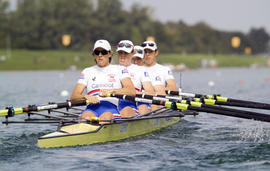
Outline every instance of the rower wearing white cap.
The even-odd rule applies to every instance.
[[[133,58],[134,52],[134,46],[132,42],[128,40],[123,40],[119,42],[117,46],[117,50],[119,65],[124,66],[127,68],[130,75],[132,81],[137,92],[138,93],[142,91],[143,88],[145,92],[146,93],[150,94],[154,93],[154,90],[151,83],[149,76],[150,75],[146,72],[144,67],[132,64],[131,61],[132,56]],[[120,100],[119,103],[119,109],[122,116],[122,112],[127,113],[132,116],[136,115],[137,108],[140,115],[141,114],[142,114],[150,111],[151,109],[150,105],[146,104],[139,103],[137,104],[134,102],[124,100]]]
[[[144,64],[144,59],[143,61],[144,55],[144,51],[143,47],[136,45],[138,46],[134,46],[135,53],[132,58],[132,61],[131,62],[136,65],[141,66],[145,65]]]
[[[145,67],[148,72],[151,79],[152,85],[154,86],[156,94],[165,94],[165,91],[163,90],[172,90],[176,91],[177,90],[176,83],[173,76],[172,71],[167,67],[161,65],[156,62],[156,58],[158,55],[159,54],[157,46],[155,42],[153,41],[146,41],[141,45],[144,49],[144,61]]]
[[[119,99],[110,97],[104,97],[108,93],[122,94],[129,95],[135,95],[135,89],[128,72],[126,68],[115,65],[110,65],[111,58],[113,53],[112,52],[110,43],[106,40],[96,40],[92,53],[93,56],[97,65],[90,67],[86,68],[81,72],[80,77],[75,87],[71,96],[71,101],[87,99],[91,102],[87,107],[82,113],[81,118],[89,120],[92,117],[100,117],[101,120],[105,120],[120,117],[120,113],[118,109],[118,105]],[[85,89],[87,90],[87,95],[82,95]]]

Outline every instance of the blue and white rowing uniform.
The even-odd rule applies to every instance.
[[[81,72],[80,77],[78,81],[78,83],[82,84],[86,86],[87,92],[88,95],[97,96],[100,101],[100,103],[96,104],[89,104],[85,110],[83,112],[87,110],[93,112],[98,118],[102,113],[107,112],[111,112],[115,118],[121,117],[118,108],[119,99],[118,98],[110,97],[99,97],[98,95],[100,90],[103,89],[118,89],[122,88],[122,85],[121,80],[125,78],[130,78],[130,76],[127,69],[124,67],[113,65],[109,64],[111,65],[109,65],[105,67],[100,67],[96,65],[88,68],[86,68]]]
[[[150,83],[151,81],[148,73],[146,72],[144,67],[132,64],[129,66],[125,68],[127,68],[131,79],[133,83],[136,90],[136,91],[141,92],[143,88],[143,82],[149,81]],[[138,103],[131,101],[124,100],[120,99],[119,104],[119,109],[120,111],[127,106],[128,106],[134,109],[138,113],[137,105],[138,106],[143,104],[146,105],[151,109],[150,105],[145,103]]]

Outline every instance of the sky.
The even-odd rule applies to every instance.
[[[125,8],[129,9],[132,4],[137,3],[143,6],[149,6],[153,8],[153,18],[159,20],[163,22],[172,21],[177,21],[181,20],[189,25],[193,25],[201,21],[205,22],[213,28],[224,31],[240,31],[245,33],[249,32],[251,28],[257,28],[264,27],[268,34],[270,34],[270,0],[120,0]]]
[[[263,27],[270,35],[270,0],[119,0],[122,2],[124,9],[129,9],[132,4],[136,3],[142,6],[150,6],[153,10],[153,18],[162,22],[173,21],[177,22],[180,20],[184,22],[189,25],[193,25],[197,23],[202,21],[206,23],[212,27],[212,28],[224,31],[238,31],[248,33],[251,28],[258,28]],[[9,0],[14,8],[16,0]]]

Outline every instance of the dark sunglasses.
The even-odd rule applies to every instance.
[[[119,44],[116,46],[121,48],[122,47],[131,48],[133,46],[127,43],[122,43],[120,44]]]
[[[155,44],[153,43],[144,43],[140,46],[144,47],[148,46],[147,45],[151,47],[154,47]]]
[[[94,50],[94,54],[97,55],[99,55],[101,53],[103,55],[107,55],[108,53],[108,51],[104,50],[99,51],[101,50]]]
[[[139,50],[141,49],[135,51],[138,52],[136,53],[143,54],[143,50]]]

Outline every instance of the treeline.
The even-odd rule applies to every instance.
[[[121,39],[130,39],[136,44],[140,44],[149,36],[154,37],[158,43],[159,47],[162,52],[189,53],[209,53],[213,54],[230,53],[243,53],[246,48],[250,48],[253,54],[261,53],[265,52],[270,38],[264,28],[253,28],[246,34],[239,32],[227,32],[213,29],[210,26],[203,22],[190,26],[182,21],[163,23],[152,18],[151,8],[134,4],[129,11],[124,10],[119,0],[69,0],[18,0],[16,11],[9,11],[9,6],[8,1],[0,0],[0,48],[5,48],[10,45],[12,48],[37,49],[60,49],[69,48],[74,50],[89,49],[97,39],[107,39],[115,46]],[[67,47],[62,46],[62,35],[65,34],[71,35],[71,44]],[[235,36],[239,37],[241,41],[239,48],[231,47],[231,39]]]

